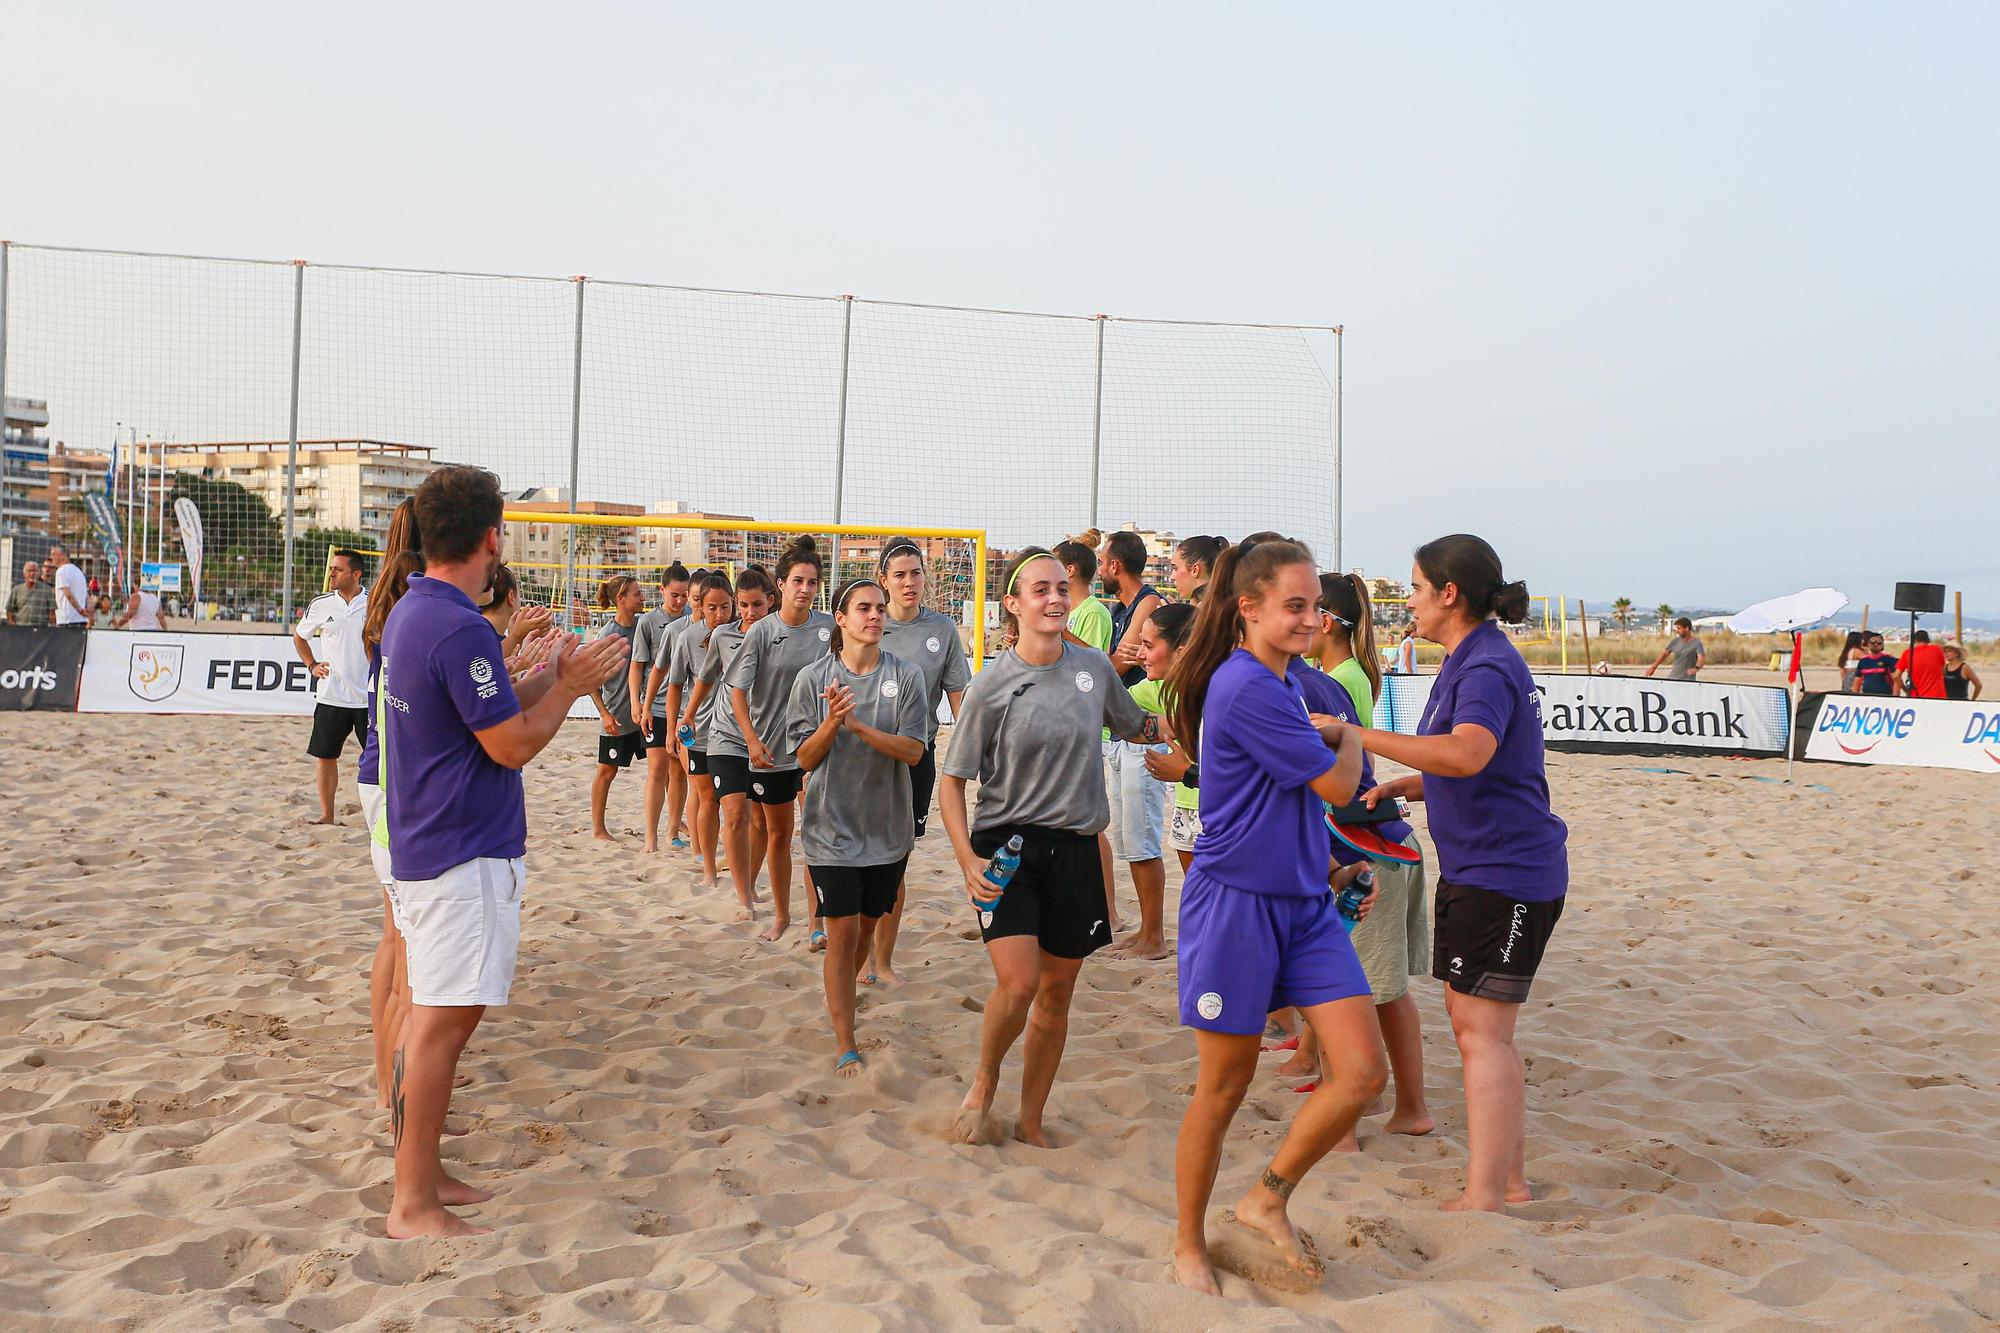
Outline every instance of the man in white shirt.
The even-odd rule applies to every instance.
[[[86,576],[80,568],[69,560],[65,548],[58,545],[50,547],[47,564],[55,572],[49,577],[55,593],[56,626],[81,629],[89,625],[91,600]]]
[[[367,707],[368,658],[362,635],[367,613],[367,596],[362,584],[362,556],[345,547],[333,553],[328,570],[328,591],[313,599],[303,613],[294,634],[295,648],[315,679],[315,711],[308,753],[315,759],[320,816],[314,823],[335,823],[334,797],[338,784],[338,762],[349,734],[360,744],[365,744],[369,722]]]

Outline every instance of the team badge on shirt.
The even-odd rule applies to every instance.
[[[821,627],[817,632],[818,640],[824,643],[830,641],[830,629],[827,627]]]
[[[899,690],[899,683],[894,680],[884,681],[880,691],[882,697],[892,699],[898,696]]]
[[[1202,1019],[1213,1021],[1219,1017],[1223,1009],[1223,1001],[1218,993],[1211,991],[1203,994],[1198,998],[1196,1008]]]
[[[471,660],[468,668],[470,676],[475,684],[478,695],[482,700],[493,698],[499,692],[494,682],[494,669],[490,660],[482,656]]]
[[[1078,671],[1074,678],[1077,689],[1082,693],[1088,694],[1094,691],[1095,685],[1094,677],[1087,671]]]
[[[927,652],[935,654],[941,650],[941,641],[934,636],[927,639],[925,646]]]

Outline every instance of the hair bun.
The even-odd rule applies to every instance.
[[[1530,598],[1527,583],[1518,580],[1503,584],[1496,592],[1494,598],[1494,610],[1499,619],[1508,624],[1523,624],[1527,618]]]
[[[816,552],[817,548],[816,539],[810,534],[802,534],[794,539],[789,545],[789,551],[796,553]]]

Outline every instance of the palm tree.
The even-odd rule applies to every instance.
[[[1664,632],[1669,628],[1673,617],[1673,609],[1670,605],[1663,602],[1656,607],[1656,615],[1659,628]]]
[[[1622,630],[1628,630],[1633,607],[1632,601],[1628,596],[1616,599],[1613,605],[1614,618]]]

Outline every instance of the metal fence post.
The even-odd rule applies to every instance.
[[[1101,434],[1105,315],[1099,314],[1095,316],[1096,325],[1090,493],[1090,526],[1096,530],[1100,525]]]
[[[294,312],[289,402],[288,450],[287,454],[281,623],[292,624],[294,594],[294,548],[296,513],[296,487],[301,356],[303,280],[306,261],[294,259]],[[164,474],[162,478],[161,521],[164,525]]]
[[[4,446],[6,433],[5,420],[5,396],[7,353],[7,333],[9,309],[8,297],[9,269],[11,241],[0,240],[0,446]],[[11,587],[11,569],[4,572]]]
[[[843,321],[837,426],[833,507],[833,522],[838,526],[844,519],[844,468],[849,387],[852,317],[855,298],[850,294],[842,295]],[[831,536],[830,568],[832,588],[837,588],[840,582],[839,557],[839,534],[834,532]]]
[[[572,392],[569,492],[569,512],[573,515],[578,512],[580,440],[581,381],[583,354],[584,303],[586,276],[578,275],[573,278],[576,288]],[[566,625],[574,626],[574,587],[576,556],[576,523],[567,525],[564,588],[564,610]]]
[[[1342,531],[1343,527],[1342,498],[1342,365],[1344,326],[1333,326],[1334,343],[1334,383],[1332,437],[1332,506],[1333,528],[1329,569],[1342,573]]]

